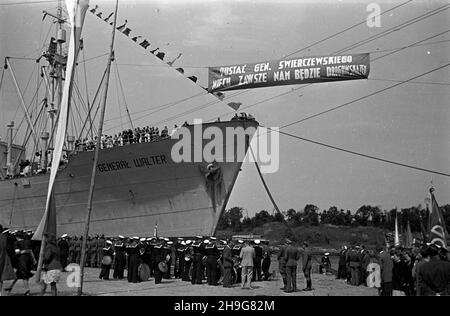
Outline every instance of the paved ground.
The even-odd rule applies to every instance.
[[[188,282],[184,282],[178,279],[164,280],[162,284],[155,285],[153,277],[149,281],[136,284],[129,283],[125,280],[116,280],[104,281],[98,279],[99,269],[86,268],[85,275],[84,291],[85,295],[100,296],[150,296],[154,295],[171,296],[264,296],[369,296],[373,296],[377,295],[377,290],[367,288],[363,286],[356,287],[348,285],[343,281],[337,280],[331,275],[326,275],[312,274],[313,286],[315,290],[310,292],[285,293],[279,289],[282,285],[282,280],[278,277],[273,280],[253,283],[254,290],[241,289],[237,284],[232,288],[223,288],[222,286],[194,285]],[[76,295],[76,289],[67,287],[66,282],[68,273],[63,273],[60,283],[58,285],[59,295],[68,296]],[[19,281],[10,295],[22,295],[24,291],[23,284]],[[33,278],[30,282],[32,295],[38,295],[40,287],[36,283]],[[298,287],[301,289],[305,286],[305,280],[302,274],[297,276]]]

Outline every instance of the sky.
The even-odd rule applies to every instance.
[[[281,126],[354,100],[449,63],[450,57],[450,8],[403,28],[401,23],[446,5],[447,1],[434,0],[392,1],[335,0],[305,1],[259,1],[151,0],[145,1],[120,0],[117,24],[122,24],[126,19],[133,36],[140,35],[152,44],[146,51],[122,34],[117,33],[115,45],[115,63],[111,77],[105,131],[112,134],[128,127],[124,103],[129,109],[135,126],[157,125],[161,128],[200,118],[207,121],[223,115],[222,119],[231,118],[228,102],[240,102],[262,125],[273,127]],[[288,133],[373,156],[450,174],[450,108],[450,66],[381,93],[284,129]],[[314,204],[323,210],[333,206],[354,211],[364,204],[377,205],[385,209],[408,207],[424,203],[431,181],[436,188],[435,195],[440,204],[450,203],[450,178],[349,154],[280,135],[280,167],[277,172],[263,175],[281,209],[301,209],[307,204]],[[345,52],[371,54],[371,71],[368,80],[362,80],[262,88],[250,90],[243,93],[227,92],[225,100],[221,102],[200,88],[207,86],[207,67],[273,60],[300,51],[292,55],[300,57],[330,54],[397,26],[398,30]],[[54,27],[47,19],[42,22],[42,10],[56,12],[57,1],[25,4],[18,0],[0,0],[0,58],[7,56],[36,58],[43,49],[47,33],[54,34]],[[106,56],[96,57],[108,51],[111,30],[109,25],[88,12],[83,30],[84,48],[77,77],[81,92],[85,96],[84,65],[86,70],[89,99],[93,98],[106,62]],[[260,210],[274,210],[252,163],[244,164],[227,207],[243,206],[250,216]],[[23,114],[9,73],[5,73],[0,93],[0,136],[5,139],[7,122],[14,120],[18,123]],[[27,102],[32,100],[37,78],[35,61],[12,60],[13,67]],[[365,20],[369,14],[366,7],[372,3],[378,4],[383,12],[403,3],[400,7],[380,16],[381,27],[370,27],[365,23],[351,27]],[[90,7],[98,6],[104,17],[114,10],[114,1],[90,0]],[[173,69],[147,51],[156,48],[166,53],[165,61],[173,60],[181,53]],[[194,84],[176,71],[175,67],[183,67],[186,75],[197,75],[199,85]],[[382,55],[423,40],[430,39],[377,60]],[[319,44],[311,44],[331,36]],[[330,36],[348,28],[339,35]]]

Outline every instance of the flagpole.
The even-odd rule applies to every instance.
[[[98,131],[97,136],[98,134],[94,156],[88,199],[88,204],[85,225],[84,235],[81,252],[80,269],[80,282],[78,290],[78,295],[81,296],[83,292],[84,270],[85,263],[86,257],[85,253],[86,253],[87,240],[89,232],[90,221],[92,210],[92,204],[95,185],[96,174],[102,133],[103,129],[104,119],[106,109],[106,105],[109,81],[110,76],[111,64],[114,58],[114,42],[116,26],[118,5],[118,0],[116,0],[114,16],[113,27],[111,38],[110,48],[108,60],[106,70],[105,87],[103,95],[101,111],[99,124]]]

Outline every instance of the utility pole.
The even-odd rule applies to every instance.
[[[118,5],[118,0],[116,0],[115,10],[111,40],[110,47],[109,56],[106,69],[105,87],[101,107],[101,111],[99,124],[98,131],[98,136],[94,156],[88,199],[88,203],[82,247],[81,252],[80,281],[80,285],[78,289],[78,295],[81,296],[83,292],[84,270],[85,263],[86,257],[86,250],[87,240],[89,232],[90,221],[92,210],[93,194],[94,194],[96,174],[102,133],[105,113],[106,109],[106,105],[109,81],[110,74],[111,64],[114,59],[114,42],[116,26]]]

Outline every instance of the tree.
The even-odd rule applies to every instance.
[[[303,212],[302,221],[310,225],[317,226],[319,225],[319,217],[318,213],[317,213],[319,209],[317,206],[311,204],[307,204],[309,205],[306,205]]]

